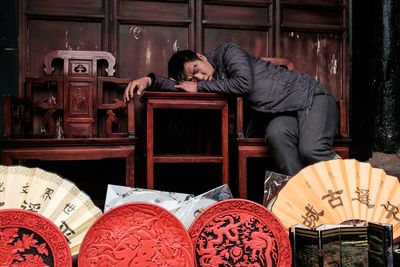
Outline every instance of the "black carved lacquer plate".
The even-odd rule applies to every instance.
[[[71,251],[66,239],[62,233],[53,222],[43,216],[33,212],[20,209],[5,209],[0,211],[0,266],[8,266],[13,267],[19,266],[32,267],[36,266],[45,267],[67,267],[72,266],[72,262]]]
[[[191,225],[189,229],[189,234],[196,251],[196,258],[197,266],[243,266],[290,267],[292,259],[289,239],[285,228],[276,216],[263,206],[248,200],[240,199],[230,199],[216,203],[208,208],[199,215]]]
[[[194,250],[188,234],[182,223],[171,213],[165,209],[153,204],[140,202],[123,204],[115,208],[102,215],[91,227],[85,236],[80,249],[78,261],[79,267],[98,266],[115,266],[119,267],[136,266],[159,266],[182,267],[192,267],[194,263]]]

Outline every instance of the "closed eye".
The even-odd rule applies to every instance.
[[[197,65],[198,64],[194,65],[192,74],[193,76],[197,74],[199,71],[199,69]]]

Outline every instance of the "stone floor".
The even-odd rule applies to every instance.
[[[399,179],[400,179],[400,155],[394,154],[388,154],[380,152],[373,152],[372,158],[369,160],[370,164],[374,167],[383,169],[386,173],[390,175],[395,176]]]

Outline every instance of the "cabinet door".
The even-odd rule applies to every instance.
[[[96,127],[95,120],[96,112],[93,111],[94,104],[93,104],[96,99],[94,95],[95,90],[95,82],[88,80],[78,80],[70,78],[65,80],[64,87],[66,92],[64,102],[65,109],[64,112],[64,133],[66,137],[96,137]]]
[[[167,75],[167,62],[171,55],[178,50],[187,49],[192,48],[191,36],[193,35],[193,0],[185,1],[125,1],[117,0],[114,7],[115,23],[115,35],[113,49],[115,49],[118,66],[118,75],[121,77],[139,77],[147,75],[150,72],[154,72]]]
[[[212,1],[205,1],[200,1],[200,7],[197,11],[197,16],[202,18],[198,20],[199,25],[196,27],[199,29],[197,37],[198,48],[205,52],[209,51],[217,46],[220,42],[235,42],[256,56],[267,56],[272,54],[273,50],[272,44],[273,44],[272,28],[273,24],[272,12],[273,10],[272,1],[219,1],[217,5]]]

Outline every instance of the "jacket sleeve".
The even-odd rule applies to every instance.
[[[176,92],[177,91],[181,91],[177,88],[175,88],[176,82],[175,82],[168,78],[154,73],[151,73],[147,75],[149,76],[151,80],[151,85],[150,90],[155,91],[172,91]]]
[[[218,78],[210,81],[200,81],[198,84],[198,90],[205,92],[214,92],[227,94],[242,95],[247,93],[253,84],[254,74],[254,61],[251,56],[244,49],[233,43],[225,43],[216,48],[214,52],[213,52],[216,59],[215,62],[220,71],[224,72],[224,77],[216,77]]]

